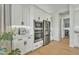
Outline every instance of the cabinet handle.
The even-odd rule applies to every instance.
[[[33,36],[35,35],[31,35],[29,36]]]
[[[23,39],[18,39],[21,40]]]
[[[24,41],[24,45],[28,44],[26,43],[28,42]]]
[[[31,37],[28,37],[29,40]]]

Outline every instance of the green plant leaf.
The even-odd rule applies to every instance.
[[[13,32],[5,32],[1,35],[0,36],[0,40],[12,40]]]
[[[16,48],[17,49],[13,50],[9,53],[7,54],[12,55],[20,55],[21,52],[20,49]]]

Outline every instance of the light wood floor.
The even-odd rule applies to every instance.
[[[68,43],[69,41],[68,40],[70,39],[64,39],[58,42],[53,41],[49,43],[49,44],[38,49],[29,53],[28,55],[78,55],[79,53],[79,48],[72,48],[68,47]]]

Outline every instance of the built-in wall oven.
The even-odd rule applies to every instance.
[[[43,22],[42,21],[38,21],[34,20],[34,24],[35,28],[42,28],[43,26]]]
[[[37,41],[43,40],[43,22],[42,21],[38,21],[34,20],[34,42],[39,42]]]
[[[42,20],[44,21],[38,21],[34,20],[34,41],[35,43],[41,40],[43,40],[43,45],[47,45],[50,41],[50,21]]]

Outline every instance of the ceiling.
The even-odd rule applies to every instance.
[[[44,10],[49,13],[53,13],[60,10],[65,9],[69,9],[68,6],[70,5],[66,4],[36,4],[38,7]]]

